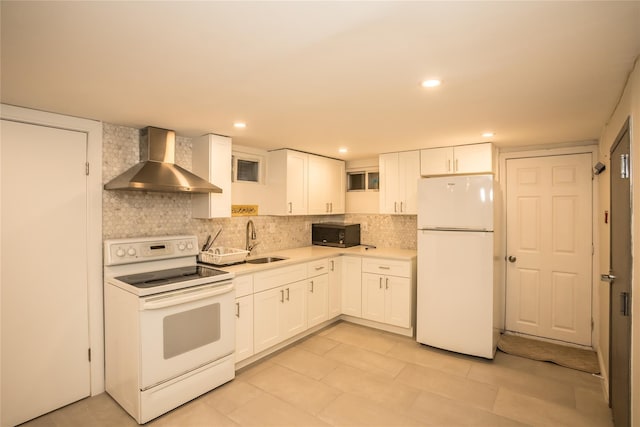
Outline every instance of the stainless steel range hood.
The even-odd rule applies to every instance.
[[[140,134],[140,162],[107,183],[104,188],[108,190],[136,190],[166,192],[217,193],[222,193],[222,189],[212,184],[208,181],[175,164],[175,131],[152,127],[145,127]]]

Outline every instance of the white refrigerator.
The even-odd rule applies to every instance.
[[[424,178],[419,181],[418,188],[417,244],[418,248],[417,318],[416,337],[418,342],[431,346],[460,353],[493,359],[500,333],[503,328],[503,296],[501,280],[504,258],[500,250],[500,238],[497,234],[499,206],[498,187],[492,175],[455,176]]]

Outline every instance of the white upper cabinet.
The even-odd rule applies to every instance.
[[[308,210],[308,214],[341,214],[345,212],[345,196],[346,188],[345,181],[346,177],[345,164],[343,161],[310,154],[308,158],[308,183],[309,187]]]
[[[417,183],[420,177],[420,152],[416,150],[403,152],[382,154],[379,157],[380,187],[379,186],[380,209],[380,213],[391,214],[417,214]]]
[[[276,215],[305,215],[308,211],[308,154],[290,150],[276,150],[268,153],[268,177],[267,181],[270,192],[269,201],[266,206],[267,214]]]
[[[343,161],[286,149],[268,152],[268,177],[267,181],[270,192],[269,201],[266,205],[266,214],[277,215],[334,214],[342,214],[345,210],[345,165]]]
[[[211,134],[207,134],[193,140],[192,147],[192,169],[195,174],[207,180],[222,189],[222,193],[192,194],[192,218],[220,218],[231,217],[231,175],[232,141],[229,137]]]
[[[479,143],[481,144],[463,145],[459,146],[428,149],[421,150],[420,159],[420,175],[425,176],[459,174],[494,173],[494,163],[495,151],[492,143]]]

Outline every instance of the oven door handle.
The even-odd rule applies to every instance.
[[[200,288],[191,290],[186,290],[178,294],[156,296],[146,299],[142,302],[141,307],[144,310],[149,310],[160,309],[200,300],[228,293],[234,289],[233,283],[222,286],[220,285],[212,286],[207,289]]]

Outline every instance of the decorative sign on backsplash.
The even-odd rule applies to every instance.
[[[238,216],[253,216],[258,215],[258,205],[232,205],[231,209],[231,213],[233,217]]]

